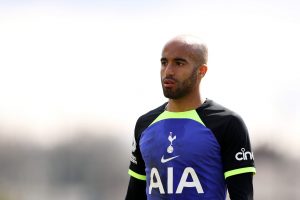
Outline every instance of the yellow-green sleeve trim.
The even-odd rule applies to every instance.
[[[255,174],[256,173],[256,169],[253,167],[247,167],[243,168],[232,170],[225,172],[225,179],[231,176],[237,175],[238,174],[247,173],[251,172]]]
[[[146,180],[146,176],[145,175],[141,175],[129,169],[128,174],[131,176],[140,180]]]
[[[197,113],[196,110],[189,110],[191,111],[177,112],[173,112],[165,111],[158,116],[151,124],[151,125],[157,122],[162,120],[174,118],[177,119],[190,119],[198,122],[205,126],[203,122]]]

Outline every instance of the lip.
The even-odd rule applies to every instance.
[[[163,83],[164,87],[168,88],[173,87],[176,83],[177,82],[173,79],[172,79],[167,78],[163,80]]]

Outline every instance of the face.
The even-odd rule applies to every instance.
[[[170,99],[179,99],[184,97],[198,90],[199,81],[199,77],[198,72],[199,68],[192,57],[192,50],[186,45],[181,42],[174,41],[167,44],[163,50],[162,54],[161,63],[161,80],[164,96]]]

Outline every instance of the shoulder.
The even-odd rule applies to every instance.
[[[150,118],[150,120],[154,118],[155,118],[162,113],[165,109],[165,107],[167,103],[164,103],[164,104],[146,113],[142,115],[138,118],[138,122],[142,122],[149,121]]]
[[[234,112],[228,108],[210,99],[206,99],[206,101],[196,110],[202,111],[208,116],[212,115],[219,116],[230,116],[235,115],[235,112]]]
[[[202,106],[200,106],[197,110],[198,113],[203,121],[207,123],[207,125],[208,125],[213,122],[214,124],[218,124],[239,123],[244,122],[239,114],[224,106],[212,100],[208,99],[207,99]]]
[[[198,114],[206,127],[210,129],[217,139],[221,145],[230,143],[230,141],[248,141],[248,130],[241,116],[235,112],[222,105],[215,102],[209,99],[207,99],[205,103],[197,109]]]
[[[167,103],[164,103],[164,104],[146,113],[139,117],[136,123],[135,131],[137,135],[138,134],[139,134],[149,126],[163,111],[164,113],[165,107]]]

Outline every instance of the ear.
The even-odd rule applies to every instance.
[[[208,69],[207,65],[205,64],[204,64],[200,66],[198,71],[200,76],[203,78],[205,75]]]

